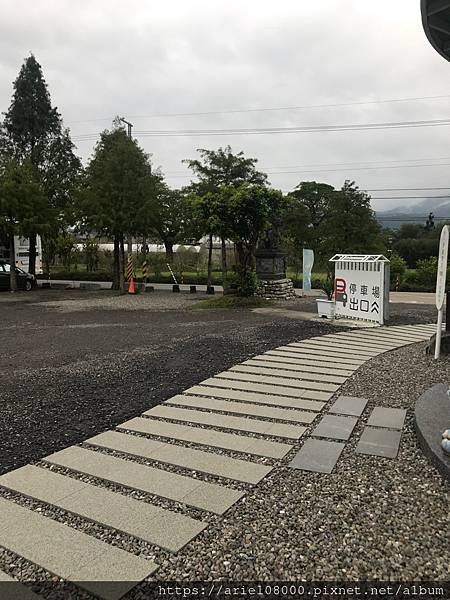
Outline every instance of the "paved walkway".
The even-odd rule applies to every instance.
[[[54,574],[108,600],[119,599],[138,582],[153,574],[158,568],[158,548],[175,553],[208,527],[208,514],[221,516],[244,497],[247,486],[264,485],[264,479],[290,451],[311,424],[315,425],[322,413],[329,412],[348,417],[325,415],[303,447],[315,454],[318,440],[313,436],[344,440],[350,434],[362,405],[335,397],[340,387],[362,364],[381,353],[427,339],[435,330],[435,325],[415,325],[342,332],[308,339],[268,351],[216,375],[117,427],[87,440],[82,446],[73,446],[45,457],[39,465],[28,465],[0,477],[3,495],[0,499],[0,546]],[[24,505],[29,498],[69,514],[149,543],[156,547],[156,558],[152,560],[124,550],[83,532],[81,527],[40,514],[43,509]],[[373,414],[374,425],[381,423],[393,415]],[[333,454],[331,469],[340,455],[339,448],[331,447]],[[302,456],[291,466],[308,469]],[[5,498],[5,490],[16,492],[15,496]],[[337,434],[343,423],[347,432]],[[322,451],[326,444],[343,444],[322,441]],[[0,573],[0,582],[9,575]],[[24,588],[23,597],[30,591]]]

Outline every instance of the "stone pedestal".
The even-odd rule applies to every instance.
[[[281,279],[275,280],[260,280],[256,295],[267,299],[280,300],[288,300],[296,297],[292,280],[285,278]]]
[[[286,277],[285,258],[285,253],[279,250],[270,248],[260,248],[255,252],[256,266],[256,271],[259,281],[259,286],[256,295],[269,299],[290,299],[295,297],[295,293],[292,281]]]

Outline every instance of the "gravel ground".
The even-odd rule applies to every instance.
[[[369,403],[331,476],[291,470],[286,466],[293,456],[292,451],[260,485],[233,484],[199,472],[198,479],[226,484],[247,491],[246,496],[221,517],[58,468],[60,472],[209,522],[208,528],[176,556],[141,541],[41,503],[3,490],[0,495],[143,557],[154,558],[161,566],[150,581],[185,580],[278,580],[447,579],[450,556],[447,534],[449,522],[448,487],[421,454],[412,427],[412,409],[419,394],[436,382],[450,380],[450,363],[424,357],[424,344],[417,344],[374,359],[360,369],[341,390],[345,393],[369,398]],[[189,311],[183,302],[191,302],[190,296],[169,295],[170,301],[160,297],[155,307],[148,298],[157,298],[158,293],[144,297],[139,312],[129,300],[79,292],[79,297],[48,294],[14,303],[0,296],[4,326],[0,333],[0,345],[7,350],[3,359],[7,367],[0,395],[3,434],[0,444],[0,472],[5,472],[103,431],[198,382],[253,355],[288,342],[340,330],[326,323],[302,322],[247,311]],[[395,460],[357,455],[354,450],[363,425],[375,405],[410,408],[399,455]],[[56,592],[45,586],[46,581],[54,585],[57,579],[14,554],[0,549],[0,568],[23,580],[39,578],[33,589],[47,598],[85,599],[92,597],[63,582]],[[394,323],[431,322],[435,311],[429,306],[394,305]],[[130,600],[147,598],[143,584],[127,595]],[[184,473],[184,469],[158,464],[161,469]],[[307,310],[303,299],[290,309]],[[255,462],[278,464],[274,461],[251,457]],[[136,460],[150,465],[153,461]]]
[[[286,466],[294,453],[289,454],[278,468],[227,513],[223,521],[211,526],[176,556],[170,568],[160,568],[156,578],[164,580],[203,580],[222,579],[243,580],[326,579],[349,580],[447,580],[449,575],[450,549],[448,542],[449,509],[448,498],[450,488],[427,461],[418,447],[412,424],[414,402],[433,383],[450,380],[450,364],[448,359],[437,363],[424,355],[425,344],[420,343],[377,357],[361,368],[342,388],[342,393],[369,398],[369,403],[342,455],[333,475],[324,475],[292,470]],[[363,425],[375,405],[409,408],[398,458],[393,460],[357,455],[355,449]],[[128,597],[141,598],[137,587]]]
[[[197,383],[254,355],[279,345],[338,330],[325,322],[316,323],[295,321],[271,315],[259,315],[247,310],[190,310],[182,306],[161,310],[161,302],[184,302],[191,295],[156,293],[137,297],[142,303],[142,310],[121,309],[121,297],[112,298],[104,293],[39,291],[29,294],[18,294],[19,301],[12,301],[10,294],[1,294],[2,326],[0,333],[0,346],[2,350],[2,384],[0,388],[0,415],[2,434],[0,441],[0,473],[13,469],[111,428]],[[97,303],[106,301],[119,300],[118,309],[98,307]],[[63,310],[47,304],[57,299],[58,306],[70,301],[71,310]],[[72,302],[79,302],[80,310],[76,313]],[[158,298],[158,309],[152,309],[154,298]]]

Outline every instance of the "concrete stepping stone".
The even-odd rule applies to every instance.
[[[285,424],[240,417],[235,417],[201,411],[181,409],[163,405],[160,405],[145,412],[144,414],[151,417],[157,417],[178,420],[217,427],[261,434],[265,435],[295,439],[299,439],[307,428],[301,426]]]
[[[381,352],[400,347],[402,343],[394,342],[382,342],[372,338],[372,339],[367,336],[359,336],[351,334],[345,335],[337,334],[332,336],[328,336],[324,339],[331,342],[337,341],[341,342],[341,341],[351,345],[352,347],[373,350],[377,350]]]
[[[145,434],[158,436],[218,448],[260,456],[277,459],[283,458],[293,447],[287,444],[227,433],[196,427],[143,418],[134,418],[118,426],[120,428],[127,429]]]
[[[375,407],[372,412],[367,423],[369,426],[402,430],[407,413],[406,409],[402,409],[379,407]]]
[[[337,390],[339,386],[335,384],[325,383],[306,380],[290,379],[278,377],[251,374],[232,371],[226,371],[218,374],[213,378],[215,379],[219,378],[224,379],[261,383],[276,386],[281,386],[302,389],[309,389],[333,392]]]
[[[60,577],[69,581],[106,600],[118,600],[138,583],[158,569],[154,562],[136,556],[21,506],[11,501],[0,499],[0,545]]]
[[[252,484],[256,484],[271,471],[272,467],[261,465],[248,461],[232,458],[181,446],[153,441],[146,438],[129,435],[113,431],[109,431],[86,440],[87,443],[137,456],[154,460],[202,472]]]
[[[292,468],[320,473],[331,473],[335,466],[345,445],[344,443],[313,439],[306,440],[299,452],[296,455],[289,465]]]
[[[340,377],[347,377],[352,375],[355,369],[340,369],[331,365],[326,367],[320,367],[314,366],[314,362],[310,361],[312,365],[308,365],[308,362],[304,363],[298,360],[272,355],[258,355],[242,363],[254,366],[268,367],[269,366],[275,368],[275,364],[281,368],[285,368],[290,370],[307,371],[312,374],[315,373],[333,375]]]
[[[329,410],[330,413],[346,415],[359,417],[363,412],[369,400],[361,398],[349,396],[339,396],[335,403],[331,407]]]
[[[332,362],[341,364],[345,368],[349,368],[349,366],[354,366],[358,367],[365,363],[368,359],[335,352],[331,353],[309,347],[282,346],[273,351],[268,351],[267,354],[271,355],[275,353],[277,356],[281,352],[281,356],[285,356],[288,352],[290,357],[321,361],[328,363]]]
[[[323,351],[325,354],[329,352],[337,352],[348,355],[352,355],[355,354],[367,360],[379,352],[373,350],[363,349],[358,349],[349,342],[332,340],[327,341],[311,340],[308,339],[302,342],[289,344],[290,347],[303,348],[307,348],[308,350],[316,350]]]
[[[326,358],[299,353],[293,353],[282,350],[280,351],[268,351],[262,357],[258,357],[258,360],[265,360],[280,359],[284,362],[291,364],[295,364],[301,367],[314,367],[322,369],[327,369],[334,370],[345,373],[349,371],[353,373],[361,366],[362,362],[352,363],[343,362],[343,359],[339,358]]]
[[[240,401],[251,402],[259,404],[271,405],[290,408],[303,409],[319,412],[323,409],[326,403],[313,400],[308,400],[301,398],[292,398],[258,393],[204,386],[194,386],[185,391],[184,394],[221,398]]]
[[[2,571],[0,571],[0,592],[5,600],[43,600],[42,596],[39,596],[27,587],[15,579],[11,577]]]
[[[231,368],[230,371],[237,372],[254,374],[255,375],[264,375],[282,377],[289,379],[309,380],[319,382],[324,382],[337,384],[341,384],[345,382],[347,378],[343,377],[313,373],[307,371],[289,370],[286,364],[283,369],[280,365],[264,367],[265,366],[249,364],[245,363]]]
[[[401,437],[401,432],[384,429],[377,429],[366,427],[363,432],[356,448],[356,453],[371,455],[393,459],[397,456]]]
[[[221,515],[244,495],[240,492],[217,485],[204,482],[185,476],[143,465],[79,447],[73,446],[46,457],[44,461],[135,489],[139,490],[201,509]]]
[[[312,436],[343,440],[348,440],[357,422],[356,418],[346,416],[324,415],[322,419],[312,433]]]
[[[341,346],[345,348],[354,348],[353,344],[354,340],[357,342],[353,334],[338,334],[330,334],[326,336],[322,336],[318,338],[309,338],[305,339],[300,342],[292,342],[295,344],[308,344],[318,346],[329,346],[327,345],[336,346]],[[372,346],[363,348],[363,352],[371,352],[374,350]],[[361,346],[369,346],[365,341],[360,339],[358,344]]]
[[[225,378],[211,378],[201,382],[201,385],[222,388],[239,390],[253,392],[259,392],[272,395],[286,396],[294,398],[300,398],[327,401],[332,397],[332,393],[314,390],[308,390],[299,388],[287,387],[263,384]]]
[[[187,407],[208,409],[212,411],[219,411],[245,415],[290,421],[298,423],[310,423],[316,418],[317,413],[270,407],[242,402],[221,400],[204,397],[178,395],[167,400],[164,404],[172,404]]]
[[[93,485],[36,466],[28,465],[0,477],[0,485],[25,495],[94,521],[144,540],[173,552],[178,551],[208,526],[206,524],[191,518]]]
[[[334,355],[340,355],[361,357],[367,360],[379,354],[379,352],[375,351],[363,350],[357,349],[353,346],[347,345],[341,343],[325,342],[318,342],[310,341],[295,345],[297,346],[294,347],[306,349],[309,353],[312,350],[320,351],[326,354],[332,353]]]

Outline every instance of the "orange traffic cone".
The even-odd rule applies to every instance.
[[[128,291],[129,294],[135,294],[135,288],[134,281],[133,277],[131,277],[129,282]]]

